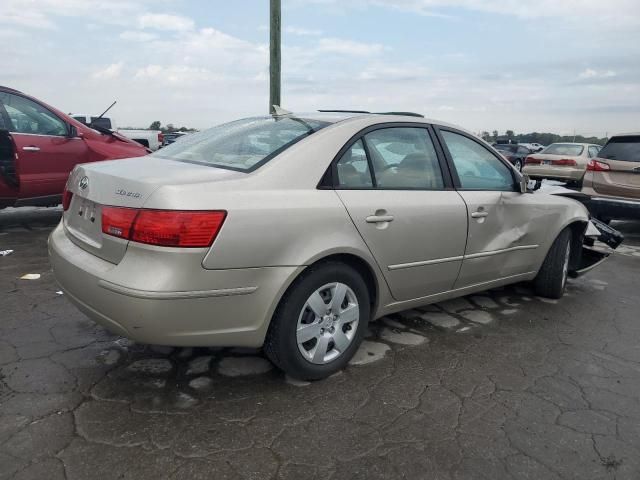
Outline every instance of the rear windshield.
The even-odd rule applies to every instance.
[[[329,122],[291,117],[278,117],[268,116],[243,119],[218,126],[202,132],[190,135],[156,152],[153,156],[246,172],[254,170],[302,139],[327,126]]]
[[[640,162],[640,136],[627,136],[623,137],[612,137],[599,153],[598,157],[606,159],[625,161]]]
[[[516,152],[517,148],[517,145],[509,144],[497,144],[493,147],[499,150],[514,152]]]
[[[544,150],[540,153],[546,154],[559,155],[576,156],[580,156],[584,150],[584,146],[580,145],[568,144],[553,144],[549,146]]]

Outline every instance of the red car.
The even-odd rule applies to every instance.
[[[106,129],[88,127],[60,111],[34,98],[13,89],[0,86],[0,207],[34,205],[55,205],[60,203],[64,187],[70,172],[77,164],[105,160],[144,156],[150,151],[134,141]]]

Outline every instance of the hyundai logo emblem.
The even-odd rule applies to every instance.
[[[89,183],[89,180],[87,176],[83,176],[79,182],[79,188],[83,190],[87,188]]]

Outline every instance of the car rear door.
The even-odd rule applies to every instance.
[[[456,289],[490,282],[530,272],[535,269],[538,248],[543,238],[545,217],[552,213],[536,207],[533,196],[520,193],[517,175],[507,163],[470,135],[453,129],[438,128],[438,133],[444,150],[452,166],[452,174],[459,193],[466,203],[468,212],[468,238],[460,275],[455,285]]]
[[[357,229],[378,263],[396,300],[408,300],[451,290],[458,275],[467,238],[467,213],[464,201],[453,188],[449,174],[437,153],[428,124],[382,124],[371,128],[345,146],[333,167],[334,186]]]
[[[631,198],[640,198],[640,135],[612,137],[599,153],[597,159],[598,163],[608,165],[608,169],[601,167],[591,172],[593,188],[599,194],[611,196]]]
[[[88,161],[88,150],[83,140],[77,137],[69,138],[69,125],[45,107],[25,97],[10,93],[2,92],[0,98],[11,124],[9,129],[15,144],[17,153],[16,172],[20,186],[18,198],[44,197],[61,194],[70,171],[76,164]]]

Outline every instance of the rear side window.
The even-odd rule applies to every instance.
[[[338,187],[347,189],[368,188],[372,188],[373,184],[370,170],[365,150],[363,145],[362,140],[358,140],[346,151],[337,163],[337,167]]]
[[[546,154],[558,155],[575,156],[580,156],[584,150],[584,146],[580,145],[567,144],[563,144],[557,143],[549,146],[541,153]]]
[[[626,136],[622,137],[613,137],[608,142],[600,151],[598,156],[602,158],[607,159],[622,161],[640,162],[640,136]]]
[[[329,122],[291,117],[279,117],[267,116],[244,119],[221,125],[202,132],[190,135],[156,152],[154,156],[245,172],[254,170],[302,139],[329,125]]]

